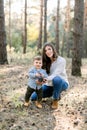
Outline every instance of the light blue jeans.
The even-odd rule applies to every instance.
[[[58,100],[60,97],[61,92],[66,90],[68,88],[68,84],[61,78],[58,76],[54,78],[52,82],[53,82],[53,88],[52,86],[42,85],[43,97],[43,98],[50,97],[52,96],[54,100]],[[37,94],[34,92],[31,96],[31,100],[36,100],[37,98]]]

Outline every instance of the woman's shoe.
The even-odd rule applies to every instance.
[[[57,109],[58,107],[58,100],[54,100],[52,104],[52,109]]]

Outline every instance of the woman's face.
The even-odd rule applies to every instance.
[[[45,49],[45,54],[48,56],[46,57],[52,58],[53,56],[53,50],[51,46],[46,46]]]

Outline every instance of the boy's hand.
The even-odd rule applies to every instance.
[[[42,75],[40,73],[36,73],[35,75],[36,77],[40,77]]]
[[[42,85],[43,83],[44,82],[39,82],[37,79],[36,82],[38,85]]]

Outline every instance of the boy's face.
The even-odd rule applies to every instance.
[[[36,69],[40,69],[42,66],[42,60],[35,60],[34,63],[34,65]]]

